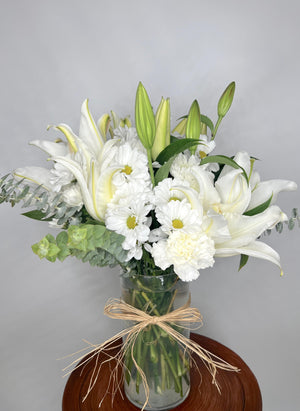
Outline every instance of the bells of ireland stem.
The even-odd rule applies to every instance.
[[[201,124],[200,108],[197,100],[194,100],[190,108],[186,124],[186,138],[195,139],[199,139],[202,127]],[[190,150],[193,155],[196,151],[196,147],[192,147]]]
[[[156,127],[155,123],[155,119],[151,104],[147,93],[144,87],[140,81],[138,86],[136,94],[135,109],[135,120],[137,133],[139,138],[143,145],[147,150],[151,150],[154,142]]]
[[[160,152],[170,144],[170,102],[169,98],[164,100],[163,96],[157,110],[155,117],[156,128],[156,132],[153,146],[151,151],[153,160],[157,160],[156,159]]]

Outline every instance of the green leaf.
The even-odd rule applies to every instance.
[[[172,164],[175,158],[175,156],[173,156],[158,169],[155,175],[155,181],[156,185],[161,181],[166,178],[168,177],[170,170]]]
[[[243,174],[246,179],[246,180],[249,185],[249,181],[248,176],[244,168],[242,167],[232,159],[229,157],[222,155],[216,155],[212,156],[208,156],[202,159],[201,161],[201,165],[203,165],[209,163],[215,163],[228,165],[236,169],[240,169],[244,172],[241,174]]]
[[[40,210],[34,210],[27,212],[21,214],[29,218],[41,221],[50,221],[53,219],[51,218],[45,218],[46,216],[46,214]]]
[[[180,153],[189,148],[198,144],[202,144],[201,140],[195,139],[189,139],[185,138],[187,139],[179,139],[175,141],[166,147],[158,156],[156,160],[157,161],[162,165],[166,162],[172,157]]]
[[[206,116],[201,114],[201,122],[205,124],[206,124],[206,125],[211,131],[211,133],[213,133],[214,127],[214,125],[212,121],[209,117]]]
[[[249,216],[253,216],[257,214],[259,214],[266,210],[269,206],[270,205],[272,200],[273,194],[272,194],[268,200],[267,200],[263,203],[252,209],[245,212],[244,211],[244,215]]]
[[[240,260],[239,271],[247,264],[249,257],[248,255],[242,254],[241,255]]]

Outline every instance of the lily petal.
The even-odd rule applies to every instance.
[[[68,154],[69,150],[67,145],[64,141],[55,142],[44,140],[33,140],[28,144],[38,147],[52,157],[55,156],[64,156]]]
[[[273,203],[276,201],[278,193],[282,191],[293,191],[297,189],[297,185],[295,182],[286,180],[277,179],[275,180],[270,180],[258,183],[255,189],[253,190],[250,202],[248,206],[248,210],[252,209],[268,200],[273,193],[272,202]]]
[[[236,214],[229,214],[225,216],[227,221],[229,230],[231,235],[231,239],[227,241],[220,244],[220,247],[229,248],[243,247],[255,240],[266,230],[273,227],[277,222],[282,221],[283,215],[281,209],[277,206],[271,206],[263,212],[259,214],[252,216],[248,216]]]
[[[96,158],[100,152],[105,142],[100,133],[90,112],[88,106],[88,100],[86,99],[83,103],[81,109],[81,116],[79,130],[79,138],[85,142]]]
[[[19,168],[14,171],[14,176],[21,179],[25,179],[32,183],[36,184],[37,185],[41,185],[47,190],[51,190],[51,184],[50,180],[51,176],[50,170],[47,169],[42,167],[29,166],[27,167]]]
[[[95,211],[92,196],[88,189],[87,183],[82,169],[78,163],[68,158],[64,157],[57,157],[53,159],[58,163],[61,164],[71,171],[76,179],[80,187],[84,203],[86,208],[88,212],[94,219],[102,221],[98,216]]]
[[[243,247],[233,248],[218,248],[218,245],[216,245],[216,250],[215,257],[228,257],[240,254],[244,254],[250,256],[267,260],[277,265],[280,269],[282,273],[280,262],[280,257],[278,253],[272,248],[265,243],[259,241],[255,241]]]
[[[220,209],[222,213],[234,213],[243,214],[247,208],[249,204],[251,197],[251,189],[248,184],[242,173],[242,169],[232,169],[231,167],[231,171],[227,173],[220,178],[216,181],[215,186],[221,198],[221,202]]]
[[[51,128],[53,128],[62,132],[65,136],[69,144],[70,152],[72,152],[76,153],[77,151],[77,147],[75,141],[77,137],[69,126],[64,124],[60,124],[56,126],[48,126],[47,129],[48,130]]]

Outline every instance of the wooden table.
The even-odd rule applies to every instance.
[[[217,380],[221,389],[221,396],[218,392],[215,386],[211,383],[211,377],[203,363],[197,358],[195,358],[201,373],[202,378],[193,366],[191,370],[191,390],[187,399],[173,410],[181,411],[262,411],[262,400],[260,390],[256,378],[244,361],[238,355],[228,348],[221,344],[207,337],[192,333],[191,338],[204,348],[240,369],[238,373],[219,370],[217,376]],[[98,380],[97,384],[84,402],[82,402],[82,397],[86,394],[89,379],[96,363],[92,359],[84,368],[80,368],[73,371],[68,380],[63,395],[62,411],[96,411],[106,389],[110,371],[107,363],[102,366],[101,371],[101,375]],[[123,400],[119,391],[114,399],[113,408],[111,404],[111,396],[107,394],[99,411],[119,410],[126,411],[135,411],[139,410],[126,399],[125,395]]]

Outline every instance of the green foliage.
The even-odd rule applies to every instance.
[[[114,266],[126,262],[127,252],[122,247],[124,237],[114,232],[108,230],[101,225],[82,224],[78,226],[71,226],[65,231],[60,232],[55,239],[52,235],[48,235],[32,247],[33,252],[41,258],[45,258],[53,263],[57,259],[62,261],[69,256],[74,256],[80,259],[84,262],[88,262],[92,265],[101,266]]]
[[[159,168],[156,172],[155,177],[155,181],[156,185],[161,181],[168,177],[170,170],[172,164],[175,158],[175,155],[168,160],[168,161],[164,163],[164,165]]]
[[[274,194],[272,194],[269,199],[265,201],[265,202],[254,208],[245,212],[244,215],[249,216],[253,216],[261,213],[267,209],[271,203],[273,195]]]
[[[35,209],[25,213],[23,215],[30,218],[43,221],[50,221],[56,218],[58,226],[68,223],[72,217],[78,214],[80,207],[70,207],[63,201],[59,193],[55,195],[47,190],[42,186],[32,186],[24,181],[26,179],[16,180],[13,175],[8,174],[0,179],[0,204],[4,202],[9,202],[12,206],[23,201],[22,208],[33,208]]]
[[[211,155],[213,156],[208,156],[202,159],[201,161],[201,165],[203,165],[209,163],[216,163],[221,164],[228,165],[234,168],[243,170],[242,171],[242,173],[249,185],[249,181],[248,176],[244,168],[242,167],[231,158],[224,155]]]
[[[291,213],[291,217],[286,221],[277,223],[275,227],[275,229],[280,235],[283,231],[284,227],[285,224],[287,226],[289,230],[293,230],[297,224],[300,229],[300,215],[297,208],[293,208]],[[273,230],[269,229],[265,231],[265,234],[270,235],[272,231]]]
[[[172,157],[184,151],[185,150],[190,148],[198,144],[204,144],[200,141],[202,140],[194,139],[190,139],[187,138],[183,139],[178,139],[173,142],[162,151],[158,156],[156,160],[157,161],[162,165],[166,162]]]

